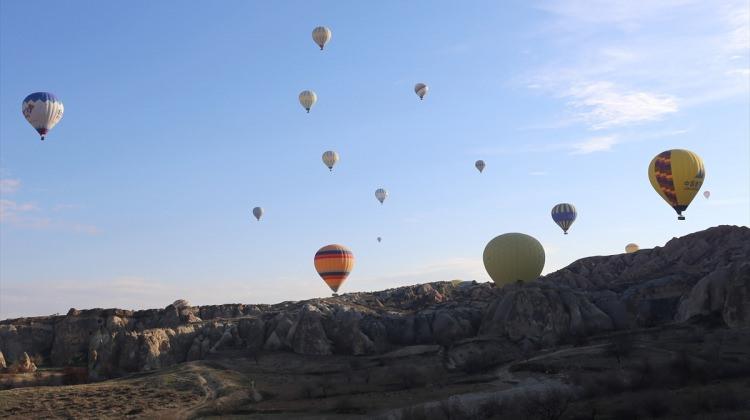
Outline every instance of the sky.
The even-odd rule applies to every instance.
[[[0,1],[0,319],[67,312],[68,308],[117,307],[131,309],[164,307],[181,297],[196,305],[228,303],[272,303],[331,295],[313,268],[314,252],[330,242],[348,245],[357,257],[356,267],[340,292],[371,291],[425,282],[457,279],[489,281],[481,260],[486,242],[505,232],[524,232],[537,238],[546,250],[546,274],[587,256],[619,254],[630,241],[649,249],[679,236],[720,224],[750,225],[750,4],[746,1],[673,0],[634,2],[627,0],[338,2],[334,1],[224,2],[145,1],[117,2]],[[681,223],[648,183],[647,165],[656,154],[675,147],[693,150],[704,159],[711,198],[696,197]],[[21,115],[21,100],[36,90],[53,92],[66,104],[63,118],[43,143]],[[575,204],[579,217],[566,237],[551,219],[550,209],[561,201]],[[313,27],[329,26],[334,36],[322,53],[310,38]],[[299,91],[317,91],[318,102],[308,115],[296,101]],[[325,150],[336,150],[342,158],[331,173],[320,161]],[[421,102],[412,90],[416,82],[429,84],[430,92]],[[373,194],[379,186],[389,190],[390,197],[380,206]],[[260,223],[251,216],[255,205],[266,209]],[[476,159],[487,161],[482,174],[473,167]]]

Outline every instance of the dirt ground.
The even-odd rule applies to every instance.
[[[261,418],[278,419],[317,418],[447,419],[456,418],[539,418],[558,419],[707,418],[750,419],[750,331],[742,330],[712,332],[654,329],[631,333],[606,335],[578,343],[540,351],[523,360],[470,372],[446,369],[440,351],[415,351],[377,356],[305,356],[280,351],[253,356],[243,350],[226,350],[203,360],[108,381],[78,385],[27,387],[0,391],[0,417],[21,419],[38,418]]]

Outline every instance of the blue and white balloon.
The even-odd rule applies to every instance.
[[[566,235],[568,234],[568,230],[576,219],[577,215],[576,207],[571,204],[567,203],[561,203],[554,206],[551,212],[552,217],[554,222],[560,226],[563,230]]]
[[[62,119],[64,111],[64,104],[54,95],[47,92],[36,92],[27,96],[22,103],[22,113],[26,119],[41,136],[41,140],[44,140],[49,131]]]

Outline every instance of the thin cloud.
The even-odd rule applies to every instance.
[[[100,229],[94,225],[74,222],[56,220],[44,215],[40,208],[34,203],[23,202],[19,202],[12,200],[0,199],[0,223],[17,228],[39,230],[55,230],[94,235],[101,233]]]
[[[627,91],[610,82],[600,81],[596,82],[582,83],[570,88],[565,95],[571,99],[568,104],[576,110],[578,115],[591,129],[598,130],[658,120],[669,114],[678,111],[677,100],[673,96],[643,91]]]
[[[547,62],[532,70],[519,80],[519,84],[564,100],[568,114],[560,117],[566,126],[572,122],[585,125],[592,130],[614,129],[661,120],[686,108],[739,96],[746,96],[750,90],[750,11],[745,0],[733,0],[717,3],[692,0],[671,0],[648,2],[635,2],[627,0],[561,0],[553,2],[539,2],[536,7],[548,13],[550,18],[536,35],[541,44],[548,43],[547,47],[566,54],[551,55]]]
[[[0,181],[0,194],[12,194],[16,192],[20,189],[21,183],[20,179],[2,178]]]
[[[637,28],[646,20],[662,17],[672,9],[698,2],[695,0],[666,0],[643,2],[636,2],[629,0],[560,0],[554,1],[537,2],[536,8],[565,18],[572,23],[599,24],[609,25],[614,24],[623,29],[630,30]]]
[[[100,229],[93,225],[84,223],[55,220],[46,215],[36,204],[32,203],[6,199],[0,199],[0,223],[17,228],[25,229],[44,230],[55,230],[94,235],[101,233]],[[4,194],[10,194],[18,192],[21,186],[20,179],[4,178],[0,180],[0,191]],[[57,204],[52,209],[53,212],[77,207],[78,206],[67,204]]]
[[[20,203],[12,200],[0,199],[0,223],[19,224],[23,223],[23,220],[28,217],[29,214],[38,211],[38,207],[34,204],[30,203]]]
[[[582,142],[573,144],[571,154],[588,154],[597,152],[610,151],[614,145],[618,143],[616,136],[602,136],[600,137],[595,137]]]

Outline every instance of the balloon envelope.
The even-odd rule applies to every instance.
[[[317,96],[315,92],[310,90],[304,90],[299,95],[299,102],[306,110],[309,113],[311,109],[317,101]]]
[[[705,177],[705,169],[702,159],[696,154],[688,150],[672,149],[661,153],[652,159],[648,168],[648,176],[653,188],[677,213],[679,221],[686,219],[682,214],[687,208],[703,184]]]
[[[324,163],[329,169],[330,170],[332,170],[333,166],[337,163],[339,159],[339,155],[334,151],[327,151],[322,155],[322,159]]]
[[[252,211],[253,214],[257,220],[261,220],[260,219],[265,211],[260,207],[255,207]]]
[[[705,191],[703,194],[706,199],[708,199],[709,198],[711,194],[710,191]]]
[[[551,212],[552,217],[553,221],[561,227],[566,235],[568,230],[576,219],[577,215],[576,207],[571,204],[567,203],[561,203],[554,206]]]
[[[426,84],[422,83],[417,83],[414,88],[415,93],[417,94],[420,99],[421,100],[426,96],[429,90],[429,88]]]
[[[633,243],[630,243],[626,245],[625,249],[626,253],[633,253],[639,250],[639,246],[637,244]]]
[[[475,162],[475,166],[479,171],[481,173],[485,167],[486,166],[484,161],[482,160],[478,160]]]
[[[27,96],[22,103],[22,112],[25,118],[40,135],[43,141],[49,131],[62,119],[64,111],[64,105],[56,96],[51,93],[45,92],[36,92]]]
[[[312,37],[314,41],[320,48],[320,50],[323,50],[325,45],[329,42],[332,36],[332,33],[330,29],[324,26],[320,26],[315,28],[312,32]]]
[[[337,244],[332,244],[320,248],[315,255],[314,260],[315,269],[335,294],[348,277],[354,267],[355,259],[350,249],[345,246]]]
[[[375,195],[379,202],[382,204],[387,197],[388,197],[388,193],[385,189],[381,188],[380,188],[375,191]]]
[[[382,238],[381,237],[377,237],[377,241],[380,242],[381,242]]]
[[[489,242],[485,248],[483,255],[483,259],[486,270],[497,286],[501,286],[518,281],[530,281],[539,277],[544,266],[545,260],[545,253],[541,244],[534,238],[528,235],[520,233],[507,233],[496,237]]]

